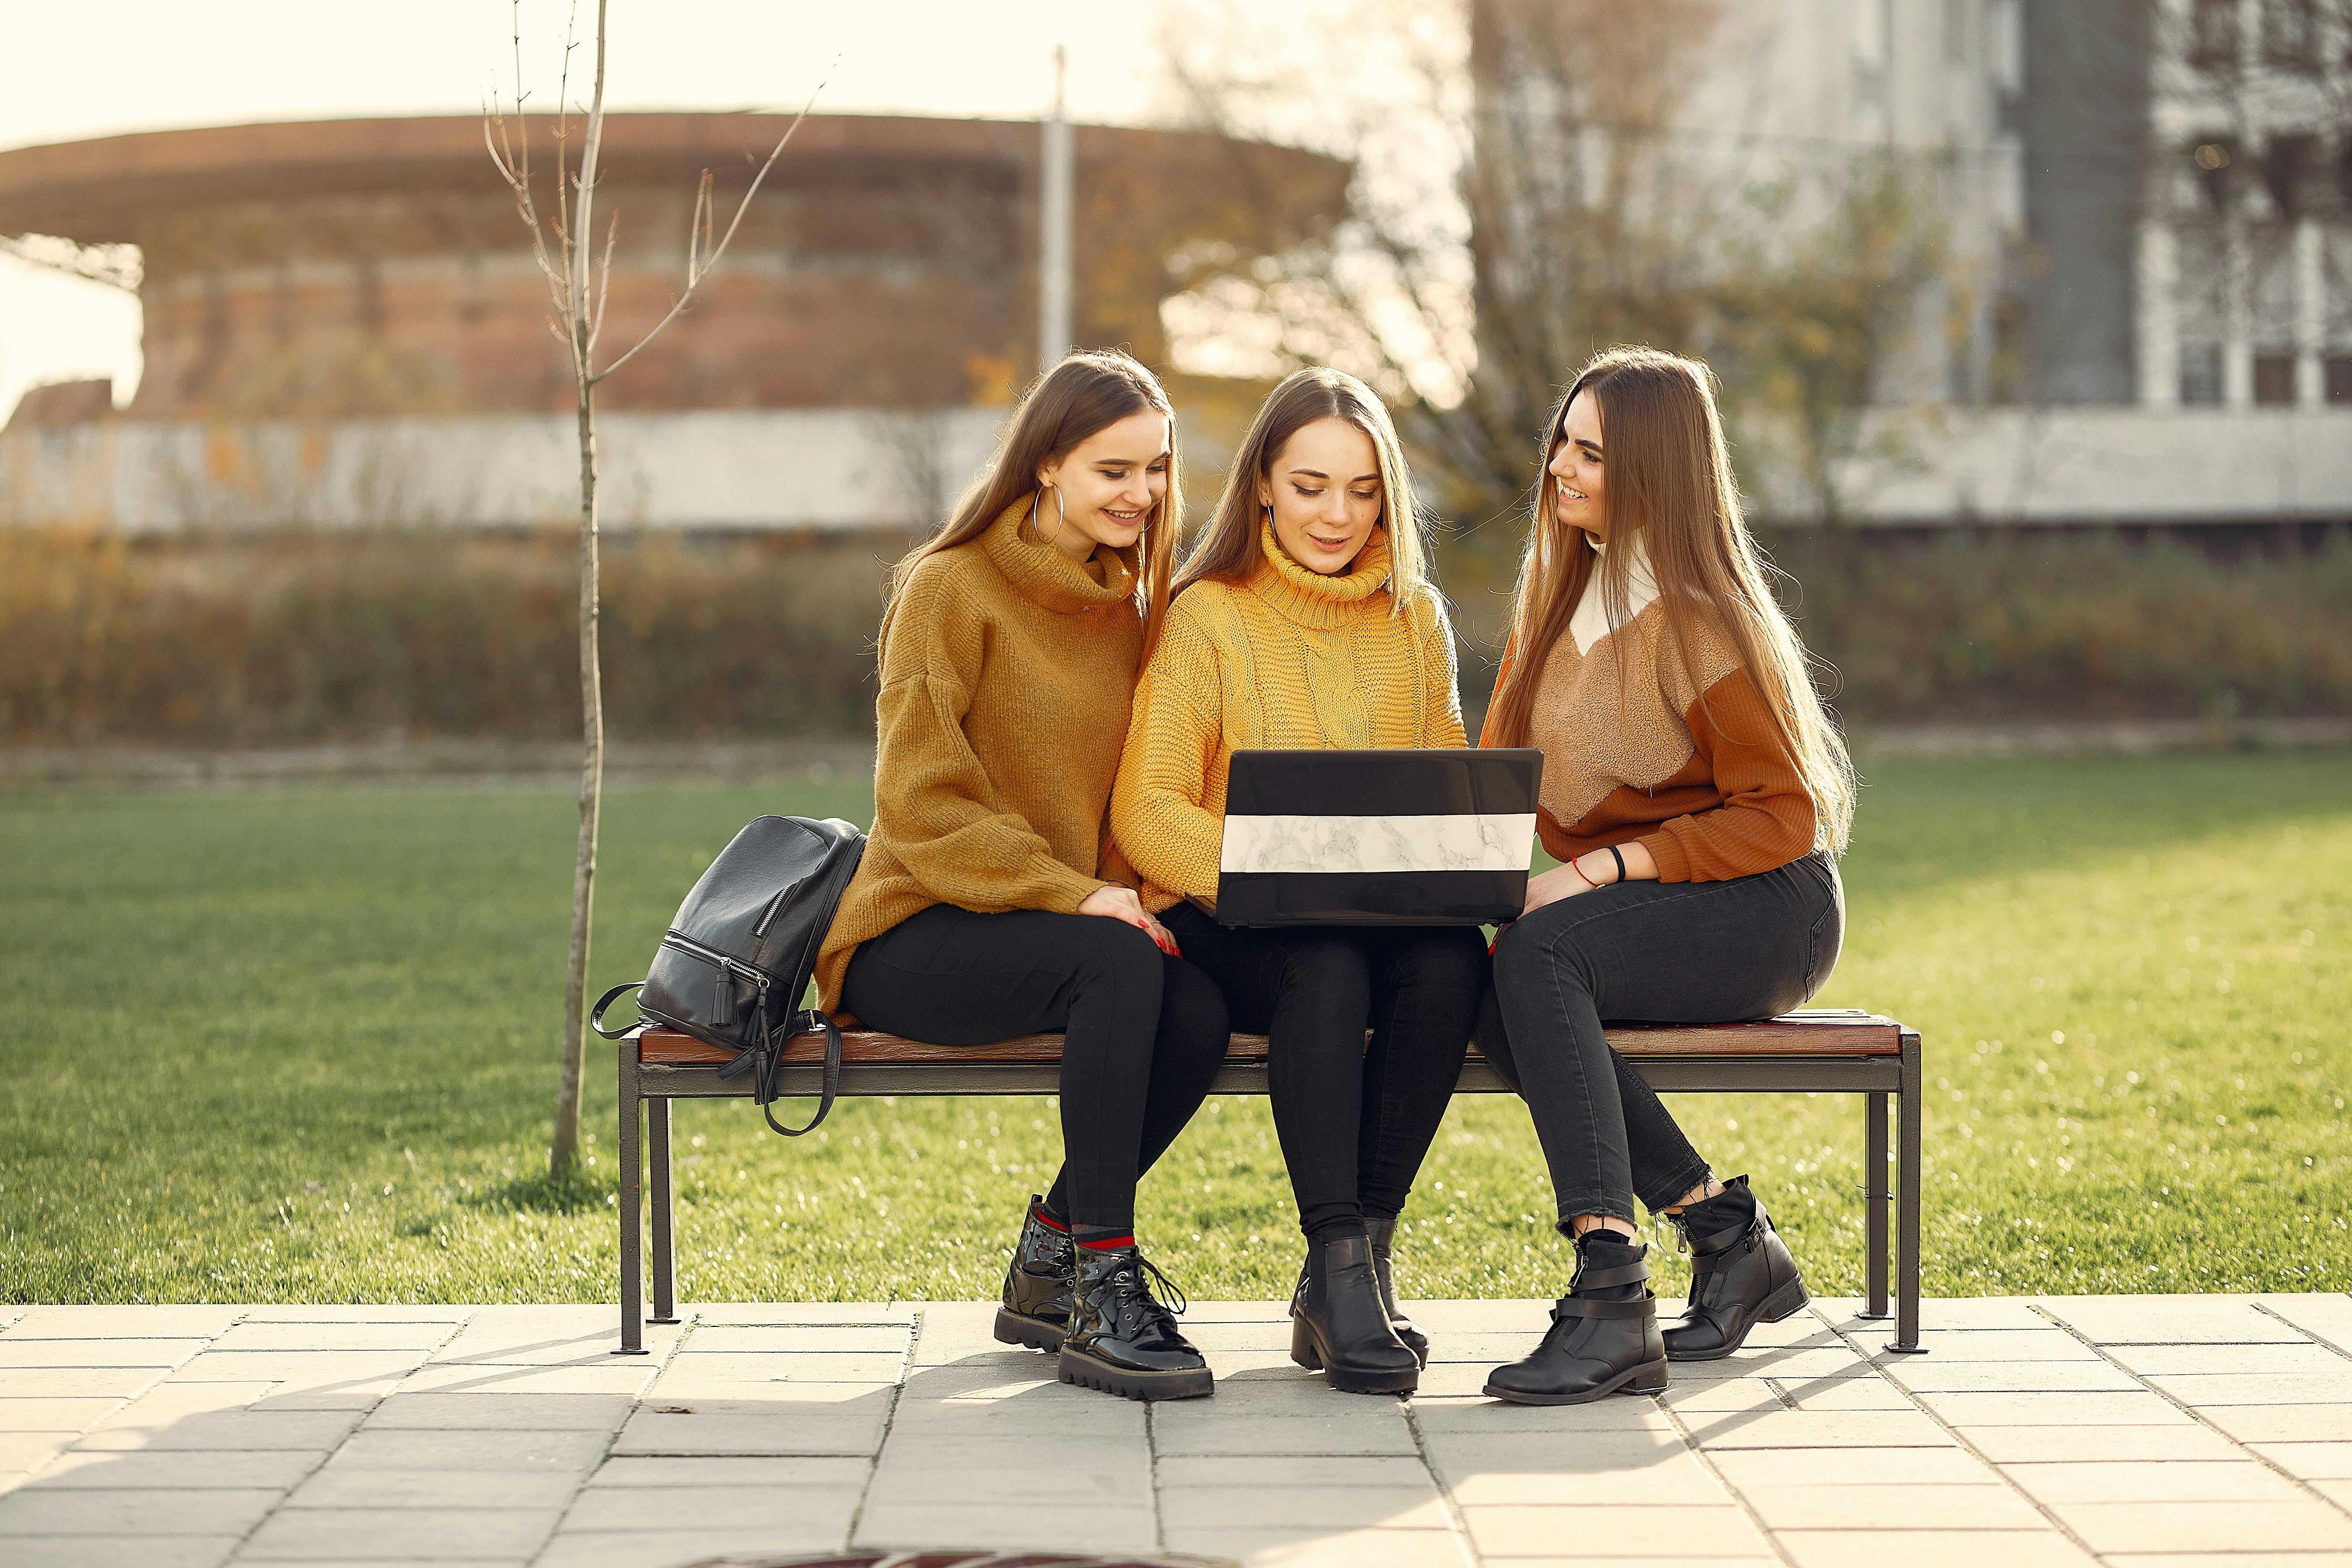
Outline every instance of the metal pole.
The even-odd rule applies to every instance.
[[[1057,45],[1054,53],[1055,87],[1053,112],[1043,124],[1041,190],[1039,368],[1040,374],[1070,351],[1074,343],[1072,296],[1073,160],[1071,129],[1066,113],[1066,58],[1065,47]]]

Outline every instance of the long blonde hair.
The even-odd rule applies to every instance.
[[[1291,374],[1266,397],[1236,453],[1212,519],[1176,575],[1171,598],[1200,580],[1243,583],[1255,571],[1261,558],[1259,484],[1272,479],[1274,461],[1297,431],[1322,418],[1340,418],[1366,433],[1374,447],[1382,480],[1382,524],[1388,531],[1391,563],[1391,613],[1398,612],[1427,585],[1426,556],[1410,470],[1390,415],[1378,395],[1355,376],[1328,368],[1307,368]]]
[[[1152,373],[1131,356],[1117,351],[1090,351],[1068,354],[1034,383],[1014,411],[990,464],[976,477],[937,531],[901,558],[893,568],[877,648],[887,638],[898,593],[921,560],[979,538],[1015,502],[1039,489],[1038,469],[1046,460],[1066,456],[1101,430],[1138,413],[1156,412],[1170,419],[1167,490],[1146,519],[1139,542],[1137,599],[1144,627],[1144,658],[1150,656],[1168,602],[1174,552],[1183,510],[1175,417],[1166,393]]]
[[[1821,844],[1841,853],[1849,840],[1856,786],[1850,757],[1812,680],[1814,666],[1769,584],[1771,573],[1744,520],[1716,399],[1714,374],[1705,363],[1646,347],[1618,347],[1599,354],[1584,367],[1553,412],[1542,446],[1546,471],[1538,484],[1512,611],[1513,663],[1495,691],[1489,735],[1503,747],[1528,744],[1537,680],[1598,569],[1609,621],[1620,624],[1630,595],[1628,551],[1596,552],[1556,518],[1549,463],[1557,454],[1566,409],[1580,393],[1593,395],[1603,421],[1609,538],[1622,541],[1642,527],[1668,630],[1687,657],[1693,601],[1712,608],[1760,693],[1779,738],[1794,759],[1816,809]]]

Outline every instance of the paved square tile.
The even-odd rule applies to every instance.
[[[2295,1499],[2304,1495],[2294,1482],[2260,1462],[2246,1460],[2150,1462],[2092,1461],[2011,1465],[2005,1469],[2010,1479],[2036,1500],[2048,1503],[2096,1502],[2113,1503],[2273,1500]]]
[[[101,1493],[79,1489],[50,1489],[35,1484],[0,1497],[0,1542],[22,1536],[101,1535],[241,1535],[257,1524],[284,1494],[276,1489],[225,1489]],[[0,1558],[13,1555],[13,1547],[0,1546]]]
[[[2211,1406],[2200,1409],[2200,1415],[2241,1444],[2290,1442],[2352,1441],[2352,1405],[2261,1405]]]
[[[532,1430],[523,1429],[458,1431],[393,1428],[358,1431],[333,1455],[327,1468],[354,1468],[446,1471],[481,1469],[536,1469],[585,1472],[595,1468],[612,1440],[603,1430]]]
[[[2145,1462],[2185,1460],[2229,1460],[2243,1457],[2243,1451],[2223,1436],[2191,1420],[2156,1426],[2000,1426],[1958,1428],[1958,1435],[1988,1460],[1997,1464],[2092,1460]]]
[[[1563,1508],[1528,1506],[1468,1507],[1464,1510],[1468,1531],[1479,1554],[1495,1558],[1560,1555],[1565,1549],[1645,1557],[1655,1555],[1744,1557],[1768,1555],[1771,1548],[1743,1510],[1727,1503],[1716,1505],[1694,1504],[1665,1508],[1599,1504]]]
[[[369,1559],[430,1560],[530,1557],[548,1540],[560,1516],[552,1509],[449,1509],[425,1508],[283,1510],[266,1520],[238,1552],[241,1562],[296,1559],[322,1562]]]
[[[1045,1510],[1032,1505],[939,1504],[883,1499],[871,1500],[857,1524],[855,1545],[918,1547],[951,1540],[961,1545],[1005,1549],[1062,1548],[1138,1552],[1153,1550],[1158,1533],[1154,1514],[1148,1505],[1075,1504]]]
[[[2323,1441],[2253,1442],[2247,1445],[2250,1451],[2296,1477],[2311,1479],[2352,1479],[2352,1440],[2341,1441]]]
[[[125,1452],[83,1450],[59,1454],[38,1476],[41,1489],[132,1490],[263,1488],[283,1489],[295,1487],[329,1458],[327,1450],[189,1450],[159,1448]]]
[[[53,1339],[0,1337],[0,1369],[89,1367],[97,1368],[169,1368],[179,1364],[204,1349],[208,1342],[200,1339],[131,1338]]]
[[[2251,1546],[2280,1551],[2352,1550],[2352,1520],[2332,1505],[2313,1499],[2302,1498],[2270,1501],[2054,1502],[2052,1510],[2095,1551],[2104,1553],[2203,1552],[2229,1552]]]
[[[1883,1568],[1898,1562],[1905,1568],[1981,1568],[1996,1563],[2002,1568],[2093,1568],[2097,1561],[2052,1528],[2038,1531],[1792,1531],[1778,1532],[1776,1538],[1797,1568]]]
[[[241,1539],[235,1535],[198,1536],[80,1535],[13,1539],[7,1542],[8,1568],[219,1568],[237,1548]]]
[[[1202,1527],[1171,1527],[1166,1532],[1167,1550],[1237,1562],[1250,1568],[1470,1568],[1473,1560],[1464,1539],[1449,1532],[1393,1530],[1326,1531]]]

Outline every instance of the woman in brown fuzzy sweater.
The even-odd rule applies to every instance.
[[[1072,354],[1043,377],[1013,416],[996,458],[939,533],[899,563],[881,630],[875,826],[815,967],[824,1003],[891,1034],[951,1047],[1065,1030],[1059,1084],[1066,1163],[1046,1197],[1033,1200],[1007,1279],[996,1338],[1059,1352],[1061,1380],[1148,1400],[1210,1394],[1211,1371],[1146,1285],[1159,1272],[1139,1254],[1132,1230],[1136,1181],[1193,1115],[1225,1056],[1229,1025],[1222,994],[1144,908],[1104,826],[1139,666],[1165,608],[1181,498],[1172,414],[1157,379],[1124,353]]]
[[[1602,1021],[1727,1022],[1771,1016],[1806,1001],[1828,976],[1843,939],[1843,897],[1833,858],[1844,847],[1853,805],[1852,772],[1742,518],[1707,367],[1651,349],[1604,353],[1582,371],[1553,420],[1507,650],[1481,743],[1539,748],[1545,754],[1538,827],[1560,866],[1530,879],[1525,913],[1497,936],[1493,994],[1477,1041],[1527,1099],[1549,1166],[1561,1230],[1577,1238],[1578,1271],[1538,1350],[1490,1375],[1488,1394],[1528,1404],[1567,1404],[1665,1385],[1669,1360],[1710,1360],[1736,1351],[1754,1325],[1795,1312],[1808,1299],[1793,1260],[1742,1176],[1719,1182],[1642,1079],[1606,1043]],[[1634,1224],[1634,1199],[1675,1219],[1693,1254],[1694,1285],[1685,1318],[1661,1331]]]

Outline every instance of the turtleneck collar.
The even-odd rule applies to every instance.
[[[1136,582],[1136,546],[1115,551],[1097,545],[1090,559],[1077,563],[1042,536],[1029,522],[1034,498],[1024,497],[1003,511],[980,540],[990,560],[1023,596],[1055,613],[1072,614],[1132,598]]]
[[[1318,628],[1338,626],[1351,618],[1359,606],[1389,590],[1391,576],[1391,551],[1385,527],[1376,527],[1345,574],[1323,575],[1300,565],[1281,548],[1268,521],[1260,521],[1261,559],[1248,584],[1251,590],[1284,616],[1298,624]]]

